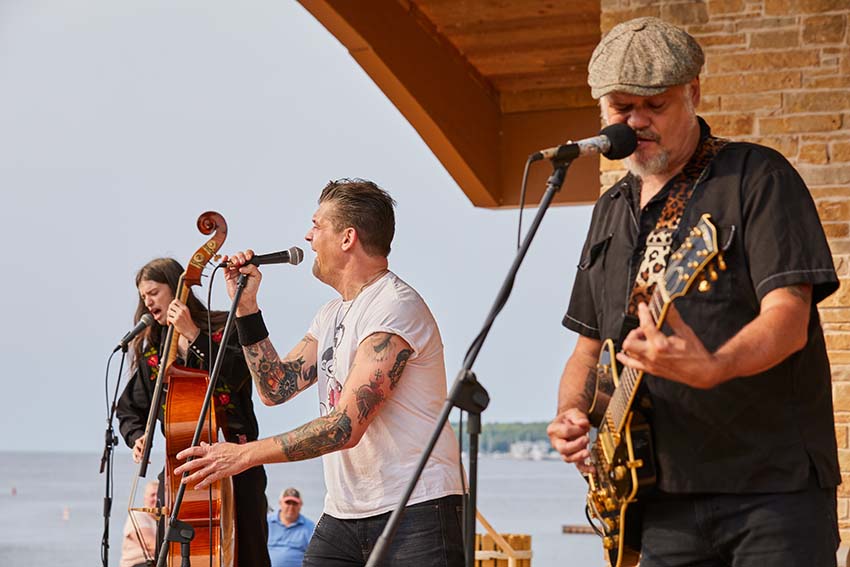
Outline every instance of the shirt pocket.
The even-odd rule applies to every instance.
[[[605,275],[606,258],[613,236],[613,232],[594,241],[583,256],[578,266],[578,270],[582,273],[586,279],[588,291],[592,297],[599,333],[604,331],[604,317],[606,305],[606,289],[607,281]]]
[[[594,266],[600,266],[604,265],[604,257],[613,236],[613,234],[606,235],[591,245],[587,253],[582,258],[578,266],[578,270],[585,271],[589,270]]]

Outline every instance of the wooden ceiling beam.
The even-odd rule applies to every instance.
[[[487,22],[499,22],[536,19],[542,21],[552,18],[568,17],[579,18],[588,15],[593,18],[594,11],[598,22],[598,0],[592,0],[595,4],[595,9],[587,10],[588,2],[584,0],[555,0],[544,2],[537,2],[526,0],[477,0],[471,1],[449,0],[398,0],[415,4],[434,22],[448,21],[462,25],[470,23]]]
[[[513,207],[518,204],[523,163],[536,150],[592,135],[599,129],[599,115],[585,82],[587,61],[598,36],[598,0],[545,1],[513,0],[369,0],[367,7],[355,0],[300,0],[302,5],[334,35],[412,125],[476,207]],[[583,158],[572,166],[563,191],[553,199],[555,203],[585,203],[594,201],[599,191],[599,159]],[[552,167],[547,162],[537,164],[530,170],[527,204],[539,202]]]
[[[427,29],[427,23],[416,17],[415,8],[407,9],[397,0],[370,0],[368,10],[359,2],[347,0],[301,0],[301,4],[347,47],[351,55],[376,83],[416,130],[475,205],[486,207],[499,206],[500,197],[495,194],[500,186],[498,156],[492,149],[498,147],[500,134],[500,112],[497,93],[488,89],[489,85],[448,42],[442,41]]]

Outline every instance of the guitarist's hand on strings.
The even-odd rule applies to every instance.
[[[581,473],[589,472],[593,469],[587,464],[590,454],[588,449],[589,439],[588,434],[590,427],[588,416],[576,408],[572,408],[558,414],[547,427],[547,431],[552,447],[561,454],[563,461],[570,463],[574,463]]]
[[[689,325],[683,321],[674,305],[670,305],[665,321],[673,331],[672,335],[666,336],[656,325],[646,304],[640,303],[638,307],[640,326],[630,332],[623,342],[622,351],[616,354],[618,361],[627,366],[649,374],[678,382],[697,388],[706,389],[715,386],[718,382],[715,378],[717,367],[715,356],[708,351]]]

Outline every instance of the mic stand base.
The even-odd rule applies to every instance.
[[[119,370],[109,414],[104,439],[104,446],[99,469],[100,474],[106,473],[105,486],[105,494],[103,502],[103,509],[104,527],[101,550],[103,567],[108,567],[109,557],[110,520],[113,500],[113,469],[114,449],[118,442],[118,438],[115,434],[113,421],[117,405],[118,391],[126,353],[126,348],[122,353]],[[108,379],[108,371],[109,363],[107,363],[107,381]],[[116,351],[110,355],[110,361],[112,356]]]
[[[490,398],[485,388],[478,382],[475,374],[470,370],[466,370],[462,375],[461,379],[457,381],[450,394],[448,402],[468,413],[467,424],[467,432],[469,439],[468,449],[469,471],[470,479],[477,479],[479,437],[481,430],[481,414],[489,404]],[[464,509],[464,522],[463,526],[465,565],[474,565],[474,541],[476,525],[477,495],[477,484],[470,481],[469,490]]]
[[[179,543],[181,547],[181,567],[191,567],[190,554],[191,541],[194,537],[194,529],[190,524],[178,519],[174,519],[170,524],[165,535],[165,548],[169,547],[171,543]]]

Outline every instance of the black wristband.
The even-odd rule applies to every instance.
[[[268,331],[264,323],[261,311],[242,317],[237,317],[235,320],[240,345],[245,346],[249,346],[267,338],[269,335]]]

